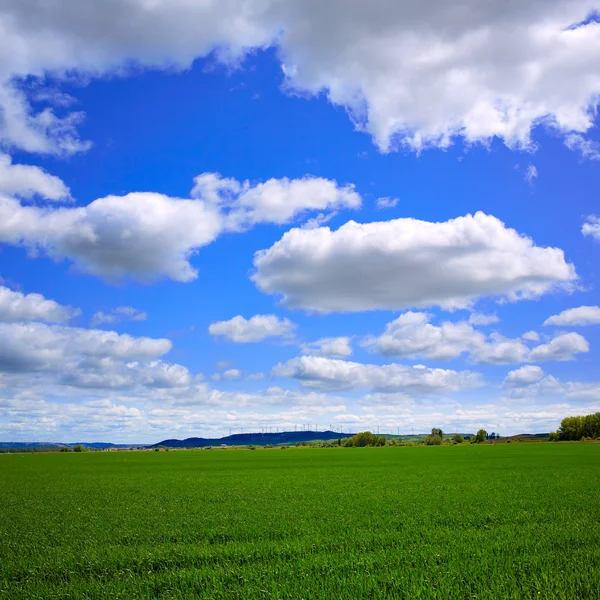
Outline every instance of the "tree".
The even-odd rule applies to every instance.
[[[454,443],[459,444],[463,443],[464,441],[464,437],[460,434],[456,433],[452,438]]]
[[[85,450],[85,448],[80,444],[78,444],[74,446],[73,449],[74,452],[84,452]]]
[[[480,429],[475,436],[472,436],[470,440],[471,443],[480,443],[484,442],[487,438],[487,433],[484,429]]]
[[[437,445],[441,445],[442,441],[442,439],[441,435],[439,435],[433,434],[433,429],[431,434],[427,436],[425,440],[426,445],[430,446]]]
[[[443,432],[441,429],[437,428],[432,428],[431,433],[431,435],[442,437],[443,437]]]
[[[549,435],[549,441],[554,442],[556,442],[560,440],[560,436],[558,432],[554,431],[556,432],[550,432]]]
[[[355,447],[378,446],[385,446],[386,442],[385,436],[381,436],[375,435],[368,431],[360,432],[344,441],[343,446],[346,447]]]
[[[62,446],[60,449],[60,452],[70,452],[70,448],[66,446]]]

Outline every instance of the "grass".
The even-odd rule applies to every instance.
[[[312,449],[97,453],[0,456],[0,599],[182,599],[201,598],[249,600],[258,598],[323,599],[522,599],[589,599],[600,598],[600,444],[549,444],[357,449]]]

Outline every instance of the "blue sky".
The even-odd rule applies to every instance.
[[[595,218],[600,177],[600,137],[597,126],[599,26],[585,2],[535,2],[494,10],[475,4],[468,18],[449,17],[439,1],[380,7],[373,15],[358,1],[342,14],[338,1],[286,4],[231,0],[228,14],[217,3],[183,2],[101,2],[86,8],[65,0],[32,15],[17,2],[0,10],[0,30],[13,51],[0,65],[0,440],[153,442],[159,439],[309,425],[347,430],[426,431],[432,427],[469,432],[482,427],[505,434],[555,429],[563,416],[600,411],[598,261],[600,222]]]

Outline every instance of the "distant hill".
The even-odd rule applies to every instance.
[[[318,440],[329,440],[350,437],[355,434],[347,433],[340,433],[332,431],[300,431],[296,432],[264,433],[247,433],[235,434],[220,438],[201,438],[193,437],[182,440],[174,439],[163,440],[152,447],[187,448],[198,448],[210,446],[218,446],[224,444],[230,446],[241,446],[250,445],[263,446],[267,444],[275,445],[284,444],[292,444],[298,442],[308,442]]]
[[[81,445],[86,448],[100,450],[98,449],[117,448],[143,447],[147,445],[133,444],[117,444],[101,442],[82,442],[66,443],[44,442],[0,442],[0,450],[31,450],[35,449],[58,450],[62,447],[67,447],[72,448],[77,445]]]

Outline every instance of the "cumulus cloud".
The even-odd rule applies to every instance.
[[[288,377],[296,379],[305,387],[324,390],[349,390],[364,389],[376,392],[406,392],[419,394],[451,392],[478,387],[482,383],[480,374],[468,371],[459,372],[451,370],[433,369],[422,366],[408,366],[396,364],[383,365],[365,364],[323,357],[301,356],[279,364],[272,369],[272,375],[276,377]]]
[[[301,345],[301,349],[304,354],[308,354],[316,356],[334,357],[338,357],[342,358],[351,356],[353,352],[351,344],[352,337],[324,337],[313,342]]]
[[[148,317],[147,313],[130,306],[121,306],[107,312],[99,311],[94,314],[91,320],[91,324],[93,327],[104,324],[114,324],[125,320],[140,321],[145,321]]]
[[[571,360],[575,354],[588,351],[589,347],[585,338],[576,334],[563,334],[554,338],[547,344],[540,345],[531,349],[520,339],[509,339],[496,332],[486,335],[476,329],[467,321],[445,322],[438,326],[431,323],[432,314],[408,311],[386,325],[384,333],[378,337],[368,337],[363,342],[364,346],[375,350],[385,356],[423,357],[440,360],[448,360],[456,358],[466,352],[474,363],[505,364],[524,362],[536,362],[550,360]]]
[[[524,339],[528,341],[539,341],[540,337],[538,333],[534,331],[529,331],[520,336]]]
[[[352,185],[338,186],[337,182],[322,178],[308,177],[292,180],[287,178],[273,179],[253,185],[249,181],[239,182],[234,179],[222,178],[219,174],[205,173],[195,178],[191,196],[220,206],[226,214],[226,228],[232,230],[244,229],[259,223],[286,224],[302,212],[331,209],[360,208],[362,200]]]
[[[455,358],[464,352],[469,352],[485,344],[485,335],[473,329],[471,325],[465,322],[452,323],[447,321],[440,326],[433,325],[429,322],[431,318],[431,314],[409,311],[386,325],[384,333],[379,337],[366,339],[365,344],[372,347],[385,356],[422,356],[434,359],[446,360]]]
[[[248,319],[238,315],[227,321],[214,322],[209,326],[208,330],[211,335],[217,337],[223,337],[229,341],[236,343],[248,343],[259,342],[268,338],[289,336],[296,327],[291,321],[286,318],[281,319],[275,315],[256,315]]]
[[[478,213],[440,223],[435,223],[408,218],[363,224],[350,221],[335,231],[325,228],[308,230],[293,228],[269,249],[257,252],[254,258],[255,272],[251,278],[263,292],[282,295],[285,306],[321,312],[397,309],[438,305],[447,308],[467,307],[481,296],[492,296],[514,300],[535,298],[557,287],[567,286],[577,278],[574,266],[566,262],[562,249],[537,247],[532,240],[507,227],[495,217]]]
[[[63,385],[80,388],[107,390],[129,388],[140,386],[151,388],[188,388],[195,379],[184,366],[159,360],[147,361],[130,361],[116,360],[111,357],[96,358],[90,357],[68,365],[60,374],[59,382]]]
[[[589,345],[586,339],[579,334],[571,332],[560,335],[554,338],[547,344],[543,344],[534,348],[531,352],[529,358],[532,361],[556,360],[561,361],[572,360],[575,354],[581,353],[585,353],[589,351]]]
[[[12,196],[19,196],[28,199],[37,195],[48,200],[59,201],[70,201],[70,191],[60,178],[49,174],[39,167],[19,164],[13,164],[10,156],[0,153],[0,193]]]
[[[236,369],[228,369],[221,373],[216,373],[211,376],[214,381],[229,380],[227,381],[240,380],[243,376],[243,371]]]
[[[559,326],[580,326],[596,324],[600,324],[600,307],[596,306],[583,306],[575,308],[568,309],[556,315],[554,315],[545,320],[543,324],[546,326],[552,325]]]
[[[13,83],[14,78],[74,71],[97,75],[133,64],[157,67],[185,67],[216,49],[220,60],[236,61],[250,50],[277,45],[288,88],[315,94],[324,92],[331,102],[346,107],[357,127],[370,133],[383,151],[402,145],[418,150],[431,146],[447,147],[456,136],[472,143],[498,137],[511,147],[529,146],[532,127],[542,123],[567,134],[583,135],[592,125],[600,88],[597,59],[600,52],[600,24],[585,17],[598,6],[592,1],[537,0],[496,4],[467,0],[458,7],[439,0],[391,2],[289,0],[241,0],[182,2],[132,0],[126,3],[107,0],[87,4],[74,0],[29,4],[14,0],[5,2],[0,13],[0,38],[5,49],[0,65],[0,81],[4,81],[1,103],[3,111],[2,137],[10,143],[32,151],[72,152],[82,147],[74,130],[77,112],[60,119],[48,108],[36,115]]]
[[[68,361],[78,360],[82,358],[113,358],[122,360],[153,359],[168,353],[172,345],[169,340],[144,337],[134,337],[109,331],[91,330],[38,323],[0,323],[0,371],[9,372],[19,372],[49,370],[61,367]]]
[[[586,219],[582,227],[582,232],[584,236],[590,236],[596,241],[600,241],[600,218],[594,215],[589,215]]]
[[[52,300],[47,299],[40,294],[35,293],[25,294],[10,289],[4,286],[0,286],[0,322],[4,322],[13,323],[17,322],[40,321],[51,323],[63,323],[78,315],[80,311],[69,306],[63,306]]]
[[[339,187],[335,182],[318,178],[306,178],[299,180],[273,180],[254,186],[232,180],[225,180],[214,174],[205,174],[197,178],[192,199],[174,198],[152,192],[136,192],[122,196],[109,196],[95,200],[86,206],[69,208],[24,206],[14,198],[0,196],[0,242],[44,252],[55,259],[68,258],[81,270],[111,280],[117,280],[130,276],[144,283],[165,277],[180,282],[189,282],[198,276],[189,259],[202,247],[212,242],[224,231],[235,230],[261,222],[282,223],[301,212],[328,205],[340,206],[360,206],[360,197],[349,187]],[[233,187],[238,191],[235,197],[231,196]]]
[[[504,385],[507,387],[523,387],[539,381],[543,378],[544,373],[541,367],[531,365],[527,365],[515,370],[510,371],[504,380]]]

